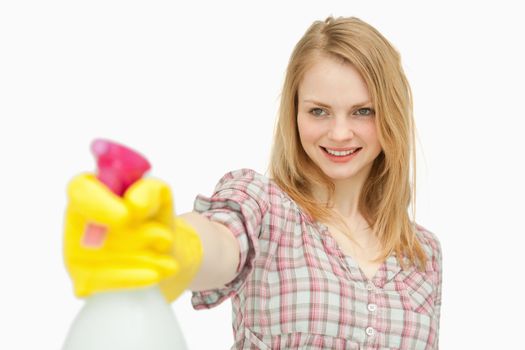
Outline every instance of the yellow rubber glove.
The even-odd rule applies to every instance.
[[[64,240],[64,258],[67,269],[73,282],[75,294],[79,297],[86,297],[98,292],[130,288],[142,287],[159,284],[167,300],[172,301],[182,294],[197,272],[202,260],[202,246],[198,236],[192,227],[179,218],[174,218],[171,191],[165,183],[159,180],[147,178],[140,179],[129,188],[122,198],[114,194],[91,174],[82,174],[73,178],[68,185],[68,201],[65,217]]]

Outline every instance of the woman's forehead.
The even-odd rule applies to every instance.
[[[337,61],[330,59],[316,61],[305,73],[299,84],[298,91],[299,102],[313,101],[313,102],[327,105],[356,106],[370,101],[370,97],[366,83],[357,69],[352,65],[347,63],[343,64]]]

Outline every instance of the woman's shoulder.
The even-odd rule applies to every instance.
[[[260,198],[263,197],[268,199],[277,196],[283,198],[287,197],[287,196],[270,177],[250,168],[242,168],[230,171],[229,171],[220,178],[215,188],[215,192],[227,189],[235,189],[240,190],[254,197]]]
[[[429,257],[434,258],[434,260],[440,261],[442,258],[442,254],[441,243],[437,235],[433,232],[421,225],[416,223],[415,226],[416,230],[416,234],[420,242],[427,253]]]
[[[258,200],[266,202],[268,206],[289,207],[297,207],[296,203],[290,197],[286,192],[282,190],[272,178],[257,171],[249,168],[242,168],[230,171],[223,175],[215,187],[215,193],[225,189],[235,189],[243,192]]]
[[[229,171],[224,174],[219,181],[219,185],[225,182],[239,182],[259,181],[266,182],[270,179],[264,175],[252,169],[248,168],[242,168]]]
[[[269,179],[265,176],[258,172],[252,169],[246,168],[242,168],[240,169],[232,170],[223,175],[218,182],[215,188],[216,191],[227,188],[258,192],[265,191],[269,183]]]

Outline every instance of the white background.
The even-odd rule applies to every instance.
[[[189,2],[150,1],[1,1],[0,5],[0,240],[0,349],[59,349],[82,302],[74,297],[62,260],[62,225],[66,183],[76,173],[94,170],[94,161],[88,147],[95,137],[107,137],[129,145],[147,155],[153,164],[152,174],[171,183],[179,213],[191,210],[196,193],[210,194],[219,178],[228,171],[245,167],[265,172],[281,86],[288,59],[294,46],[311,22],[330,16],[357,16],[375,26],[399,49],[414,93],[418,138],[417,221],[440,237],[444,256],[443,299],[440,340],[442,349],[513,349],[523,347],[523,248],[524,187],[523,152],[524,40],[525,25],[518,7],[508,2],[437,2],[422,5],[418,1],[390,2],[323,1],[316,4],[300,1],[264,2],[199,1]],[[233,343],[229,300],[214,310],[194,311],[187,291],[173,306],[191,349],[227,349]]]

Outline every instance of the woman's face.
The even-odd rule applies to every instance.
[[[360,74],[351,64],[339,62],[332,58],[322,57],[306,72],[299,86],[298,95],[298,129],[302,146],[309,157],[324,173],[334,181],[346,180],[356,177],[365,179],[368,175],[374,161],[381,151],[381,146],[377,138],[375,123],[375,115],[366,84]]]

